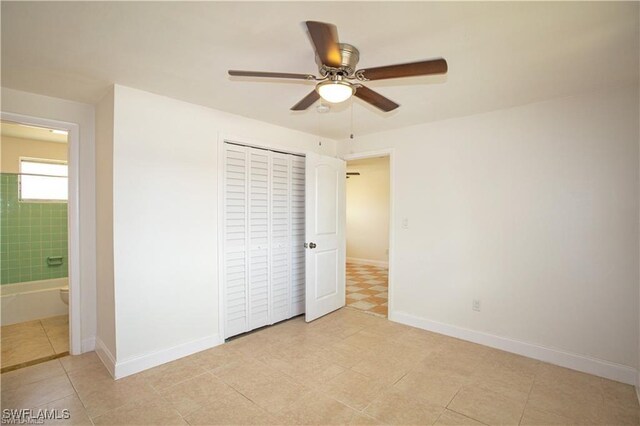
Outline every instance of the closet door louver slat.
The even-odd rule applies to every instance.
[[[269,253],[269,181],[270,157],[268,151],[250,150],[249,207],[249,230],[250,252],[249,260],[250,274],[250,308],[249,325],[250,329],[261,327],[270,323],[269,300],[269,272],[270,268]]]
[[[271,282],[272,294],[271,305],[273,310],[272,322],[277,322],[289,318],[290,304],[290,203],[290,155],[272,153],[271,186],[271,236],[272,258]]]
[[[291,316],[296,316],[305,312],[305,253],[304,249],[305,231],[305,159],[295,156],[291,156],[291,245],[292,246],[291,255]]]
[[[248,268],[246,260],[247,254],[247,149],[243,147],[227,146],[224,152],[225,156],[224,185],[224,206],[225,220],[224,224],[225,264],[224,276],[226,281],[225,290],[226,303],[225,308],[225,334],[232,335],[242,333],[248,329],[247,294],[246,289]]]

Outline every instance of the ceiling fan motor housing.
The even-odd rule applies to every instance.
[[[345,76],[352,76],[356,69],[357,64],[359,61],[359,51],[355,46],[344,43],[340,43],[341,60],[341,64],[339,68],[334,68],[324,65],[317,54],[315,58],[319,68],[319,72],[324,78],[328,75],[335,74]]]

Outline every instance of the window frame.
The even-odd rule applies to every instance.
[[[18,201],[21,203],[53,203],[57,204],[68,203],[69,197],[68,187],[69,183],[69,166],[67,160],[61,160],[41,158],[19,156],[18,173]],[[28,198],[26,199],[22,197],[22,179],[23,175],[38,176],[46,177],[65,178],[67,181],[67,198],[63,200],[51,199],[40,199]],[[43,175],[38,175],[29,173],[23,174],[22,169],[22,163],[23,161],[35,163],[50,164],[63,165],[67,166],[67,176]]]

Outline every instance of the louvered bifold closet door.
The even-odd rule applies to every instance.
[[[296,316],[305,312],[305,251],[304,247],[305,235],[305,158],[291,155],[291,248],[291,305],[290,312],[291,316]]]
[[[270,285],[269,281],[270,265],[270,252],[269,248],[270,234],[269,212],[270,200],[270,182],[271,156],[269,151],[250,149],[249,182],[249,244],[250,248],[249,257],[249,328],[254,329],[272,323],[270,312]]]
[[[277,153],[271,153],[272,164],[271,175],[271,290],[272,324],[290,317],[291,278],[290,273],[291,255],[290,251],[291,247],[291,220],[290,203],[291,181],[291,155]]]
[[[224,152],[225,160],[224,171],[224,248],[225,309],[225,336],[232,336],[248,330],[248,309],[247,280],[248,276],[247,253],[247,225],[248,213],[247,192],[248,148],[226,144]]]
[[[288,319],[305,312],[305,158],[297,156],[225,143],[224,158],[224,256],[225,338]]]

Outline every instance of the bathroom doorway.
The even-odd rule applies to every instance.
[[[4,120],[0,122],[1,137],[0,188],[0,286],[2,302],[1,326],[2,330],[2,373],[69,354],[69,234],[68,225],[69,175],[68,168],[69,154],[68,131]]]
[[[346,305],[373,315],[388,317],[389,287],[390,210],[390,155],[381,155],[348,159],[347,164],[346,201],[346,236],[347,244],[346,267]]]

